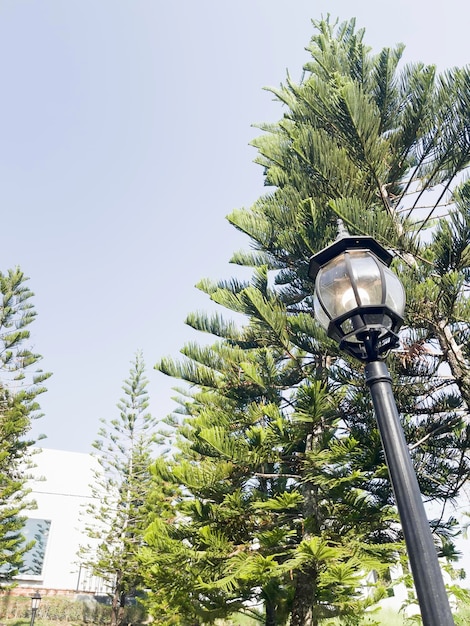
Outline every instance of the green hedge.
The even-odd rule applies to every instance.
[[[110,624],[111,606],[94,601],[92,597],[88,600],[75,599],[62,597],[49,597],[45,596],[42,600],[36,615],[36,619],[51,621],[100,625]],[[27,619],[31,617],[31,598],[22,596],[15,596],[3,593],[0,597],[0,619]],[[146,618],[145,609],[137,602],[135,605],[126,607],[125,614],[125,622],[129,624],[142,624]]]

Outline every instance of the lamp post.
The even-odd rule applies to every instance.
[[[31,619],[30,626],[34,626],[35,619],[37,610],[38,610],[42,598],[38,591],[35,594],[31,596]]]
[[[391,482],[400,518],[424,626],[450,626],[454,624],[432,535],[393,394],[390,375],[383,359],[390,349],[397,347],[399,342],[397,333],[403,321],[405,302],[404,288],[398,278],[389,268],[393,256],[370,236],[352,237],[343,231],[334,243],[311,257],[308,276],[315,281],[314,300],[314,315],[330,336],[337,341],[341,349],[365,363],[365,378],[370,391]]]

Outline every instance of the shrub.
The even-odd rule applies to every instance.
[[[111,607],[107,604],[97,601],[92,595],[80,598],[56,597],[49,597],[45,596],[42,600],[37,613],[37,619],[55,622],[70,623],[92,624],[98,626],[109,624],[111,616]],[[10,594],[1,594],[0,599],[0,619],[29,619],[31,615],[31,601],[29,597],[21,596],[14,596]],[[140,603],[136,603],[125,608],[125,623],[135,625],[142,624],[146,619],[146,612]]]

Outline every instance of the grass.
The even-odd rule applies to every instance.
[[[34,623],[34,626],[95,626],[94,622],[86,622],[78,620],[64,621],[57,620],[43,619],[37,618]],[[30,618],[17,618],[1,619],[0,617],[0,626],[30,626]]]
[[[377,621],[383,626],[402,626],[408,624],[402,614],[397,614],[396,612],[389,609],[384,609],[378,613],[374,616]]]
[[[381,626],[409,626],[410,622],[406,622],[402,615],[390,610],[384,610],[373,614],[368,618],[361,622],[361,626],[370,626],[379,622]],[[218,626],[263,626],[263,623],[255,620],[246,615],[238,614],[237,615],[228,620],[221,620]],[[329,626],[341,626],[342,622],[339,619],[333,620],[329,618],[327,622]],[[470,622],[461,622],[462,625],[466,624],[470,624]],[[459,621],[455,624],[459,626]]]
[[[366,616],[361,622],[361,626],[371,626],[378,623],[381,626],[404,626],[411,623],[405,620],[403,616],[391,610],[385,610],[375,613],[375,612],[368,617]],[[338,618],[334,620],[329,619],[325,624],[329,626],[341,626],[343,622]]]
[[[378,613],[371,615],[369,621],[366,620],[361,622],[361,626],[367,626],[379,622],[380,626],[409,626],[412,624],[417,624],[417,622],[406,621],[402,615],[390,610],[383,610]],[[242,615],[238,615],[232,620],[221,621],[221,625],[226,626],[263,626],[261,623],[247,616]],[[470,607],[462,607],[454,616],[456,626],[468,626],[470,623]],[[40,619],[36,619],[34,626],[84,626],[83,622],[64,622]],[[17,618],[0,620],[0,626],[30,626],[30,619],[19,619]],[[342,626],[339,620],[334,621],[329,620],[327,624]],[[93,626],[91,623],[85,626]]]

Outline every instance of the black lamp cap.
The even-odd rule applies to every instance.
[[[348,236],[342,236],[325,248],[314,255],[310,258],[308,275],[314,282],[320,269],[331,260],[348,250],[366,250],[371,252],[388,267],[391,263],[393,256],[390,252],[383,247],[371,236]]]

